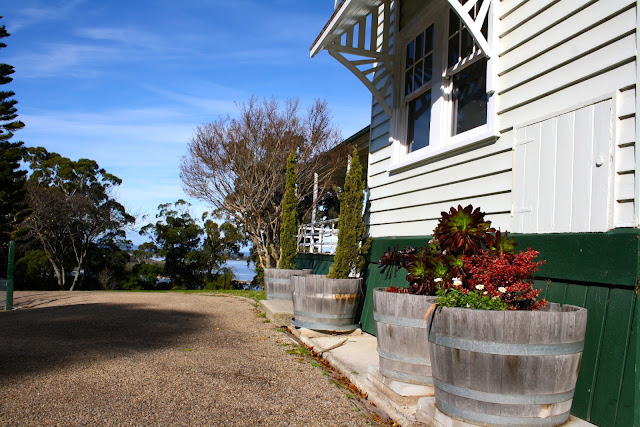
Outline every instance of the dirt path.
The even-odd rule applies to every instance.
[[[16,292],[14,302],[16,311],[0,314],[0,425],[307,425],[314,426],[375,424],[370,413],[359,409],[348,390],[337,387],[321,368],[286,351],[293,348],[289,337],[257,316],[252,303],[238,298],[195,294],[160,293],[56,292]]]

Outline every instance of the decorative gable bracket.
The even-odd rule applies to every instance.
[[[395,29],[395,10],[398,0],[344,0],[337,7],[331,18],[310,49],[310,56],[313,57],[321,51],[326,50],[357,77],[367,87],[384,111],[391,117],[392,111],[388,101],[394,76],[394,54],[391,39]],[[489,9],[494,0],[447,0],[450,5],[467,27],[481,50],[490,58],[493,54],[490,44],[481,31],[483,24],[489,17]],[[471,15],[473,10],[477,10],[476,16]],[[479,8],[473,8],[477,3]]]

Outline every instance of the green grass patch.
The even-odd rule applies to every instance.
[[[310,356],[312,352],[308,349],[303,347],[298,346],[294,346],[294,347],[285,351],[289,354],[291,354],[301,356]]]

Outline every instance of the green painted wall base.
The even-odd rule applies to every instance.
[[[322,274],[324,275],[328,274],[330,266],[333,263],[334,255],[318,254],[298,253],[296,257],[296,261],[298,269],[312,269],[315,274]]]
[[[638,229],[619,229],[605,233],[533,234],[514,234],[519,249],[526,250],[529,246],[541,252],[539,258],[548,262],[539,269],[535,286],[541,290],[541,296],[551,301],[582,306],[589,310],[585,347],[571,414],[600,426],[640,426],[640,345],[638,338],[640,307],[637,300],[640,275],[640,234]],[[389,277],[383,277],[376,263],[388,248],[424,245],[430,236],[413,237],[386,237],[374,239],[369,263],[365,272],[365,297],[360,320],[364,331],[376,335],[373,313],[372,290],[377,287],[406,286],[405,270]],[[299,268],[313,268],[317,274],[326,274],[333,258],[325,255],[299,254],[297,259]]]

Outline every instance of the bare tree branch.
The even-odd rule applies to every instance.
[[[317,100],[303,115],[297,99],[288,99],[282,107],[274,100],[258,100],[253,96],[247,103],[239,105],[239,118],[223,118],[196,128],[195,133],[181,162],[181,176],[186,193],[210,203],[217,211],[241,224],[256,248],[262,265],[266,267],[276,267],[279,261],[279,236],[281,220],[281,205],[285,183],[286,159],[291,150],[295,149],[298,155],[297,174],[297,195],[299,200],[312,194],[314,172],[319,174],[319,196],[334,185],[331,180],[341,163],[337,159],[342,154],[331,150],[341,142],[340,134],[331,122],[331,115],[325,101]]]

